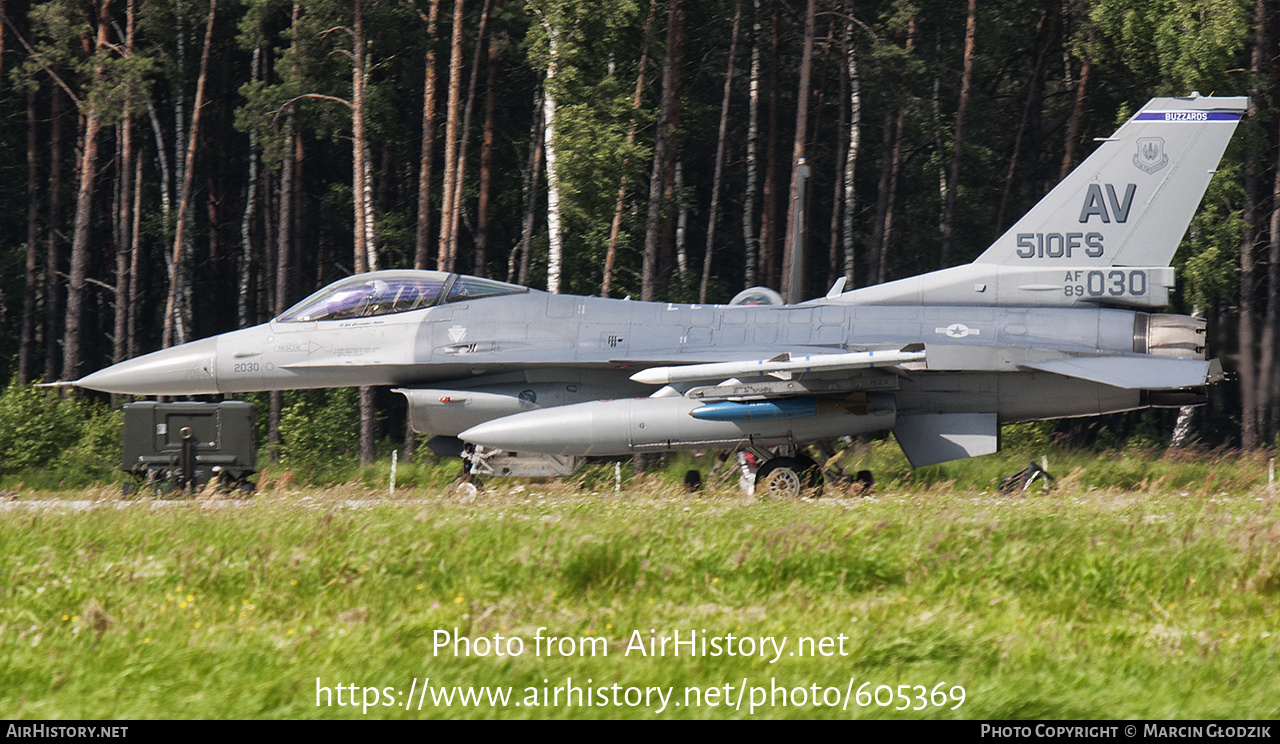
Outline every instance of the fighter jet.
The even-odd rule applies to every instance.
[[[824,298],[784,305],[689,305],[557,295],[488,279],[434,271],[380,271],[348,277],[316,292],[268,323],[145,355],[88,375],[74,384],[94,390],[135,395],[197,395],[321,387],[389,385],[408,398],[411,428],[435,436],[434,449],[464,456],[477,475],[567,475],[585,458],[688,449],[746,448],[765,461],[756,474],[794,488],[822,483],[815,463],[801,454],[807,442],[890,430],[914,467],[995,452],[1001,424],[1204,403],[1207,387],[1223,376],[1218,361],[1206,359],[1205,321],[1192,317],[1153,312],[1167,305],[1175,274],[1169,263],[1248,103],[1246,98],[1193,96],[1152,99],[972,263],[847,292],[840,281]]]

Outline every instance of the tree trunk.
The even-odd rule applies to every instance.
[[[944,163],[943,131],[940,100],[941,78],[940,73],[935,73],[933,80],[932,99],[931,99],[934,130],[936,161],[936,167],[938,182],[939,207],[938,212],[938,231],[940,236],[945,234],[945,207],[949,190],[947,172]],[[940,56],[941,50],[941,44],[939,40],[936,50]]]
[[[528,286],[529,259],[537,202],[537,186],[540,175],[543,149],[542,144],[544,130],[541,115],[543,107],[538,93],[535,89],[533,104],[533,113],[530,131],[530,143],[523,194],[526,206],[520,241],[510,255],[508,262],[507,281],[517,281],[519,285]]]
[[[176,73],[175,78],[173,136],[171,157],[174,170],[174,191],[180,201],[181,186],[185,176],[184,144],[190,129],[186,116],[187,94],[185,73],[187,68],[185,10],[183,3],[175,2]],[[164,251],[167,268],[177,272],[174,326],[179,344],[186,340],[186,313],[191,310],[186,300],[186,290],[190,275],[187,265],[191,244],[190,238],[184,234],[182,260],[175,268],[168,265],[173,261],[172,251]],[[177,225],[167,222],[165,240],[171,241]]]
[[[687,12],[682,5],[680,22],[677,27],[678,37],[675,43],[674,53],[672,88],[674,92],[672,113],[666,123],[668,144],[663,172],[661,205],[663,205],[658,247],[657,284],[668,288],[672,274],[676,269],[677,258],[675,241],[678,231],[678,219],[683,206],[682,200],[677,199],[676,177],[683,155],[679,142],[679,131],[682,112],[683,90],[683,58],[686,20]]]
[[[364,114],[364,90],[368,77],[362,6],[362,0],[353,0],[353,83],[352,106],[353,145],[353,176],[359,177],[353,190],[357,230],[354,259],[356,272],[377,270],[377,255],[373,239],[372,188],[370,181],[369,149]],[[374,393],[372,387],[363,386],[359,388],[360,432],[360,466],[371,465],[375,459],[375,428]]]
[[[120,124],[120,163],[118,169],[121,183],[118,210],[115,217],[115,283],[113,341],[113,362],[117,363],[125,360],[127,352],[128,298],[131,281],[129,270],[131,254],[131,202],[133,189],[130,180],[133,175],[134,148],[132,135],[133,121],[127,117]]]
[[[735,66],[735,60],[740,24],[742,0],[735,2],[735,15],[733,20],[727,66],[722,95],[722,103],[717,138],[717,145],[713,171],[712,190],[701,280],[699,291],[699,302],[706,304],[709,281],[711,275],[722,178],[731,90]]]
[[[363,20],[363,0],[354,0],[353,6],[352,101],[352,157],[354,228],[354,267],[356,274],[378,269],[374,235],[370,153],[365,118],[365,88],[368,78],[368,62]],[[364,440],[362,436],[362,465],[364,454]]]
[[[0,91],[3,91],[5,47],[7,25],[4,21],[7,19],[6,6],[5,0],[0,0]]]
[[[887,163],[882,160],[882,167],[876,219],[869,258],[872,262],[872,272],[875,277],[875,283],[882,283],[888,279],[888,247],[891,242],[904,132],[907,90],[900,90],[895,93],[897,100],[894,106],[886,110],[884,124],[885,129],[882,153],[888,153]],[[904,49],[908,55],[913,51],[916,29],[915,19],[911,18],[908,23]]]
[[[1260,421],[1265,423],[1265,436],[1268,441],[1273,441],[1280,426],[1276,409],[1280,383],[1276,378],[1277,334],[1277,325],[1280,321],[1280,149],[1277,149],[1276,171],[1274,175],[1269,232],[1265,318],[1260,342],[1261,358],[1259,364]]]
[[[963,132],[964,120],[971,93],[976,30],[976,0],[968,0],[960,95],[956,112],[954,138],[942,224],[942,237],[940,253],[941,264],[944,268],[950,265],[954,238],[955,208],[958,188],[963,146]]]
[[[126,350],[129,358],[138,357],[140,348],[137,329],[139,314],[139,285],[141,254],[142,216],[142,186],[143,162],[141,157],[134,157],[134,169],[130,245],[130,263],[129,274],[131,279],[128,289],[128,317]]]
[[[627,190],[627,170],[629,166],[629,156],[635,141],[638,124],[637,117],[641,106],[650,46],[650,33],[656,13],[656,0],[651,0],[642,35],[642,44],[632,105],[632,113],[626,138],[626,148],[613,217],[611,223],[610,234],[603,271],[601,297],[609,298],[612,288],[612,280]]]
[[[682,285],[683,287],[688,271],[686,241],[688,214],[687,202],[684,196],[685,186],[683,170],[683,159],[677,159],[675,163],[674,179],[672,195],[677,207],[677,218],[675,239],[676,261]]]
[[[479,192],[477,210],[477,230],[475,244],[475,275],[483,278],[488,276],[488,252],[492,183],[497,91],[497,70],[501,47],[496,39],[491,38],[488,45],[486,72],[485,111],[481,148]]]
[[[846,158],[847,141],[841,136],[837,142],[833,160],[833,180],[828,240],[828,260],[826,286],[831,287],[842,273],[842,264],[840,256],[840,222],[843,211],[842,202],[844,190],[844,162]],[[846,132],[849,115],[847,103],[848,78],[842,74],[839,78],[839,96],[837,102],[837,133]],[[849,38],[842,38],[839,49],[833,50],[836,35],[833,22],[828,29],[829,40],[828,53],[835,53],[847,61],[849,54]]]
[[[186,220],[191,198],[193,168],[205,91],[217,0],[210,0],[210,8],[206,28],[195,101],[189,129],[176,224],[169,280],[169,291],[166,303],[163,338],[163,347],[167,348],[173,345],[175,307],[179,292],[179,279]]]
[[[418,183],[417,219],[416,223],[414,269],[427,269],[430,228],[432,174],[434,151],[434,135],[436,112],[436,59],[437,27],[441,0],[431,0],[428,17],[427,40],[427,49],[425,61],[425,78],[423,98],[422,139]]]
[[[116,272],[113,345],[113,362],[117,363],[127,358],[129,317],[131,309],[129,298],[136,280],[131,271],[132,263],[132,200],[136,190],[131,184],[131,179],[134,175],[135,146],[133,136],[133,89],[129,85],[124,105],[125,116],[120,123],[120,163],[118,169],[121,182],[119,208],[116,217],[115,244],[116,254]],[[126,14],[126,36],[124,57],[132,58],[135,48],[136,18],[136,0],[128,0]]]
[[[860,146],[861,112],[860,79],[857,63],[856,47],[853,42],[854,29],[852,19],[846,25],[847,47],[846,51],[847,67],[846,73],[849,81],[850,111],[848,145],[845,154],[843,186],[843,227],[842,231],[843,267],[847,285],[850,289],[855,286],[854,222],[856,211],[855,169]],[[845,6],[851,17],[851,4]]]
[[[460,239],[460,227],[463,214],[462,206],[465,188],[470,132],[476,94],[481,53],[484,46],[486,28],[492,0],[485,0],[482,10],[473,56],[459,142],[455,191],[452,208],[450,246],[451,244],[451,271],[457,268]]]
[[[281,173],[279,187],[279,204],[277,218],[275,285],[273,315],[279,315],[288,309],[292,286],[291,267],[295,261],[292,255],[294,216],[296,206],[295,191],[295,182],[297,174],[297,141],[300,137],[295,131],[294,111],[287,113],[284,136],[285,153],[281,163]]]
[[[996,221],[997,232],[1002,232],[1007,227],[1006,218],[1016,188],[1020,193],[1029,179],[1024,172],[1033,168],[1033,164],[1028,164],[1023,154],[1036,152],[1038,148],[1028,144],[1027,140],[1029,135],[1038,141],[1038,125],[1043,93],[1043,72],[1049,45],[1049,31],[1051,26],[1050,7],[1047,0],[1042,0],[1042,10],[1037,26],[1035,44],[1035,62],[1022,115],[1017,132]]]
[[[659,271],[659,257],[662,227],[662,197],[668,176],[667,169],[675,149],[673,140],[678,122],[680,66],[682,62],[683,30],[685,15],[683,0],[671,0],[668,12],[666,46],[663,68],[663,84],[649,193],[642,271],[641,300],[649,301],[655,300]],[[674,181],[674,172],[669,175]]]
[[[882,283],[888,279],[888,247],[891,241],[896,202],[896,197],[901,168],[902,143],[904,139],[905,111],[903,106],[897,108],[887,190],[886,206],[878,244],[877,283]]]
[[[1075,154],[1078,141],[1088,83],[1092,67],[1090,58],[1085,57],[1081,65],[1080,75],[1075,88],[1073,104],[1068,122],[1063,158],[1059,173],[1059,180],[1065,179],[1074,167]]]
[[[376,458],[375,440],[376,428],[376,411],[374,395],[374,388],[370,386],[360,386],[359,391],[360,442],[360,466],[372,465]]]
[[[92,202],[98,155],[98,139],[102,113],[91,97],[86,97],[83,107],[84,128],[78,178],[79,183],[73,237],[64,334],[62,374],[73,380],[81,377],[82,349],[82,319],[89,255],[89,238]],[[96,11],[97,23],[95,54],[107,47],[110,18],[109,0],[102,0]],[[105,67],[100,61],[94,68],[95,83],[102,84],[105,80]]]
[[[257,127],[252,127],[249,133],[249,147],[248,180],[246,190],[245,207],[243,211],[240,228],[241,246],[238,277],[237,324],[239,328],[248,327],[251,323],[249,308],[250,290],[253,273],[253,259],[252,226],[256,215],[257,199],[259,150]],[[251,60],[251,80],[258,81],[260,76],[262,44],[257,44],[254,49]]]
[[[291,276],[291,250],[293,235],[295,196],[294,180],[296,176],[300,137],[294,133],[295,108],[290,104],[284,113],[283,154],[281,161],[276,215],[275,262],[267,265],[271,268],[271,315],[278,315],[286,309],[290,298]],[[268,431],[269,455],[273,461],[280,461],[282,440],[280,426],[283,409],[283,393],[277,390],[271,392],[269,398]],[[301,11],[300,3],[294,2],[291,12],[291,57],[295,59],[298,51],[297,29]],[[291,66],[290,77],[297,77],[298,71],[296,63]],[[273,243],[268,235],[268,245]]]
[[[153,100],[148,96],[146,103],[156,149],[156,158],[161,177],[159,186],[160,192],[163,240],[166,246],[169,242],[170,215],[171,217],[173,179],[169,166],[169,162],[166,145],[156,109]],[[165,261],[169,259],[168,253]]]
[[[38,151],[36,105],[37,88],[28,91],[26,112],[27,124],[27,236],[18,367],[19,384],[26,385],[32,381],[36,290],[38,254],[37,256],[39,207],[37,182],[38,174]],[[55,96],[60,94],[55,90]]]
[[[549,42],[549,58],[544,83],[543,110],[543,139],[544,157],[547,174],[547,223],[549,243],[547,278],[547,292],[554,294],[560,293],[562,258],[562,243],[559,186],[554,135],[556,104],[555,79],[558,63],[558,30],[553,22],[546,25]]]
[[[1256,449],[1260,444],[1260,389],[1271,381],[1259,379],[1257,364],[1255,298],[1257,281],[1255,253],[1258,236],[1257,224],[1258,158],[1245,156],[1245,201],[1242,214],[1243,228],[1240,249],[1240,273],[1238,335],[1239,354],[1238,371],[1241,396],[1241,447],[1246,450]],[[1256,116],[1259,105],[1261,63],[1265,38],[1264,32],[1265,0],[1256,0],[1254,13],[1255,33],[1250,66],[1249,117]]]
[[[880,284],[884,279],[881,274],[879,258],[884,237],[884,225],[889,203],[889,187],[892,164],[891,154],[894,141],[894,119],[895,113],[892,107],[887,107],[884,112],[882,127],[882,143],[880,149],[880,171],[878,180],[876,208],[868,252],[866,256],[868,280],[869,284]]]
[[[759,233],[759,271],[761,282],[764,286],[778,289],[780,285],[776,255],[777,241],[776,229],[777,217],[777,148],[779,117],[779,96],[778,73],[780,62],[779,47],[780,25],[780,0],[773,0],[770,45],[771,60],[768,81],[769,90],[768,101],[768,134],[766,144],[766,160],[764,180],[762,188],[762,218]]]
[[[451,220],[454,213],[453,202],[457,195],[457,148],[460,105],[464,10],[465,0],[455,0],[451,43],[449,84],[446,117],[444,178],[437,266],[441,271],[452,271],[454,261],[450,239],[453,234]]]
[[[62,194],[64,189],[62,164],[64,158],[62,108],[63,92],[53,88],[51,98],[49,208],[47,220],[48,242],[45,278],[44,331],[45,360],[44,379],[50,381],[58,379],[60,356],[58,352],[59,324],[62,320],[60,279],[61,260]]]
[[[277,211],[276,252],[273,315],[280,315],[288,306],[290,281],[291,249],[293,233],[294,185],[296,166],[296,146],[294,128],[294,112],[291,106],[286,115],[284,134],[285,149],[280,170],[278,207]],[[270,397],[268,432],[271,456],[278,461],[280,453],[281,438],[279,425],[283,404],[282,392],[273,390]]]
[[[803,277],[803,266],[794,266],[797,233],[807,228],[801,222],[803,216],[798,213],[800,191],[803,187],[800,164],[805,157],[808,123],[808,114],[810,90],[810,77],[815,30],[815,0],[807,0],[804,32],[797,97],[797,109],[790,182],[788,197],[787,227],[784,237],[784,246],[781,285],[788,294],[787,301],[793,303],[802,301],[803,297],[791,296],[792,272],[799,271]],[[798,289],[803,295],[803,286]]]
[[[744,288],[757,285],[760,247],[756,238],[754,225],[757,188],[757,153],[759,134],[760,39],[762,31],[760,20],[760,0],[753,0],[754,8],[749,93],[748,127],[746,149],[746,183],[743,210],[743,230],[745,257]]]

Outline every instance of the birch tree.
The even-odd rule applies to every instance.
[[[563,238],[561,230],[561,220],[559,180],[555,139],[556,103],[556,77],[559,60],[559,37],[561,30],[558,18],[548,18],[549,13],[540,13],[540,20],[546,33],[548,48],[546,70],[543,82],[542,123],[543,160],[547,178],[547,225],[549,240],[547,280],[547,292],[558,295],[560,289],[563,254]]]
[[[762,27],[760,20],[760,0],[753,0],[753,20],[751,58],[749,80],[748,122],[745,160],[746,180],[743,204],[742,229],[745,249],[744,288],[757,285],[757,269],[760,250],[755,231],[754,214],[757,198],[757,156],[759,129],[760,46]]]

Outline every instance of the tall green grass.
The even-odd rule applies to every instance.
[[[884,479],[869,499],[834,492],[818,501],[757,502],[728,487],[689,494],[659,475],[631,481],[617,494],[600,472],[572,483],[499,484],[468,504],[441,496],[438,486],[417,483],[384,500],[382,485],[313,489],[282,482],[249,501],[107,502],[82,513],[20,505],[0,513],[0,657],[5,659],[0,712],[7,717],[665,717],[1276,718],[1280,714],[1276,620],[1280,607],[1280,525],[1276,499],[1249,474],[1266,461],[1237,458],[1217,471],[1232,487],[1170,488],[1091,488],[1081,476],[1050,495],[997,496],[984,487],[949,486],[950,479]],[[506,685],[541,688],[573,680],[628,686],[821,685],[963,685],[965,703],[913,712],[881,707],[764,706],[752,713],[721,705],[669,708],[432,706],[417,709],[315,707],[316,677],[325,685],[390,686],[403,693],[427,676],[434,685]],[[624,657],[633,634],[703,632],[779,638],[845,636],[846,657]],[[434,651],[437,630],[468,637],[518,636],[527,650],[519,657],[460,657]],[[608,639],[608,657],[534,656],[533,638],[543,636]]]

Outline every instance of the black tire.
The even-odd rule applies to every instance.
[[[794,498],[811,493],[815,496],[820,496],[823,483],[823,476],[815,461],[807,457],[775,457],[767,461],[757,470],[755,478],[756,495],[760,497],[783,498]]]
[[[866,496],[870,495],[874,488],[875,483],[873,475],[870,470],[859,470],[857,473],[852,485],[852,492],[856,495]]]

